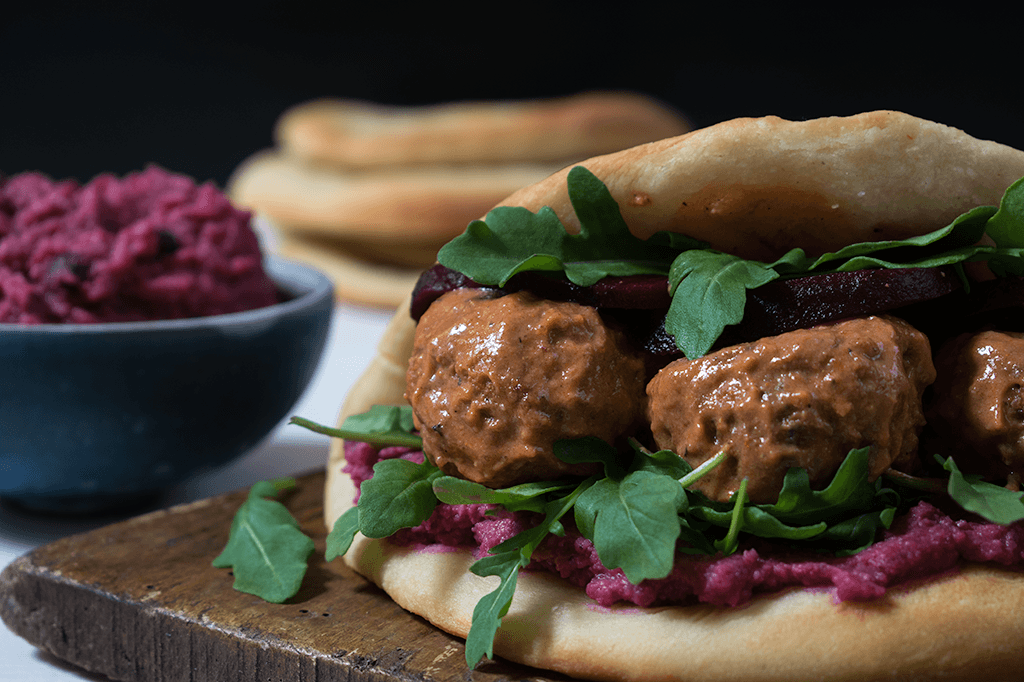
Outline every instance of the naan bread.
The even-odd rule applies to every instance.
[[[961,572],[891,590],[883,600],[835,605],[828,590],[792,590],[760,597],[737,609],[700,606],[647,609],[598,607],[574,587],[546,573],[521,573],[513,605],[495,639],[496,654],[517,662],[598,680],[979,680],[1018,679],[1017,664],[1024,652],[1024,575],[991,567],[968,566]],[[1024,152],[971,138],[960,131],[895,112],[873,112],[857,116],[794,123],[775,118],[735,120],[680,137],[589,160],[584,164],[609,186],[632,230],[643,237],[661,229],[675,229],[745,254],[777,254],[795,245],[826,251],[854,241],[912,235],[939,227],[976,205],[997,204],[1005,188],[1024,174]],[[421,552],[358,536],[344,561],[388,592],[399,604],[454,635],[466,637],[475,601],[494,588],[496,579],[476,577],[467,570],[474,559],[469,551]],[[402,404],[405,372],[415,328],[404,304],[390,324],[373,362],[347,399],[338,422],[375,404]],[[565,195],[565,171],[511,196],[503,205],[552,206],[568,226],[575,223]],[[342,472],[342,443],[332,444],[324,513],[329,527],[352,503],[354,486]],[[810,199],[810,209],[797,206],[800,197]]]
[[[637,682],[792,682],[796,680],[827,680],[835,682],[866,682],[877,680],[1009,681],[1019,679],[1018,663],[1024,648],[1019,637],[1024,627],[1024,575],[988,567],[970,565],[961,572],[891,589],[883,600],[834,604],[829,590],[796,589],[756,598],[740,608],[724,608],[706,605],[641,609],[630,604],[609,608],[597,606],[579,589],[549,573],[521,571],[513,601],[494,642],[494,653],[509,660],[586,679]],[[481,578],[468,571],[475,559],[470,551],[420,551],[358,536],[343,561],[386,591],[402,608],[421,616],[444,631],[466,638],[476,602],[498,585],[497,577]],[[338,478],[333,493],[350,500],[355,488],[347,478],[347,490]]]
[[[234,173],[229,183],[228,192],[236,203],[267,216],[284,230],[338,237],[374,244],[391,241],[397,247],[427,245],[438,247],[463,231],[469,221],[481,215],[510,193],[547,176],[559,167],[540,164],[506,164],[482,167],[434,167],[387,169],[370,173],[337,170],[274,150],[265,150],[247,159]]]
[[[308,264],[323,272],[332,281],[337,299],[349,302],[384,308],[397,308],[415,284],[423,270],[422,266],[396,262],[390,262],[365,255],[367,250],[359,247],[363,245],[338,244],[330,240],[282,231],[277,241],[276,252],[283,257]]]
[[[609,187],[632,231],[643,239],[660,230],[677,231],[708,242],[718,249],[751,258],[772,259],[797,246],[815,255],[861,241],[903,238],[938,228],[977,205],[997,205],[1006,187],[1024,175],[1024,152],[993,142],[976,140],[960,130],[893,111],[880,111],[851,116],[793,122],[774,117],[728,121],[675,138],[655,142],[582,162]],[[553,208],[570,231],[579,230],[566,191],[567,168],[510,196],[501,205]]]
[[[294,107],[280,118],[275,132],[279,146],[291,155],[349,169],[375,169],[388,166],[475,165],[546,162],[561,165],[646,142],[678,135],[691,128],[684,116],[647,96],[630,92],[588,92],[572,96],[544,100],[457,102],[426,106],[390,106],[350,100],[317,100]]]

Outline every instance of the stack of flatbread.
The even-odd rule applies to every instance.
[[[384,106],[360,101],[318,100],[296,106],[282,115],[275,127],[275,147],[255,154],[240,165],[229,182],[228,192],[236,203],[253,211],[268,234],[269,248],[283,256],[315,266],[333,279],[339,299],[390,307],[399,305],[422,270],[434,262],[437,250],[510,193],[546,177],[569,163],[688,131],[686,118],[655,100],[631,92],[587,93],[551,100],[503,102],[465,102],[419,107]]]

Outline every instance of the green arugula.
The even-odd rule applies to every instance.
[[[282,603],[297,593],[307,569],[307,560],[314,547],[313,541],[300,530],[298,523],[283,504],[273,499],[281,491],[293,487],[296,482],[292,479],[281,479],[273,481],[263,481],[252,486],[247,499],[235,514],[226,546],[211,564],[218,568],[233,568],[235,580],[233,586],[236,590],[258,596],[269,602]]]
[[[677,540],[681,532],[678,514],[685,492],[678,482],[668,477],[647,471],[634,471],[619,480],[606,477],[596,482],[581,495],[575,506],[575,520],[580,533],[592,540],[603,564],[610,569],[621,568],[632,583],[637,584],[643,580],[664,578],[670,573],[675,560]]]
[[[413,433],[412,411],[403,406],[392,406],[374,405],[366,412],[348,417],[340,428],[329,427],[300,417],[292,417],[289,423],[301,426],[315,432],[338,438],[368,443],[375,446],[400,446],[418,448],[422,448],[422,439]]]
[[[690,250],[682,253],[673,262],[669,272],[669,291],[672,298],[665,322],[665,330],[674,337],[679,348],[691,359],[707,353],[726,326],[739,323],[743,318],[747,289],[757,288],[779,277],[779,273],[764,264],[709,250]]]
[[[400,459],[378,461],[373,467],[374,477],[362,483],[358,505],[347,510],[335,523],[327,537],[326,557],[329,561],[347,552],[357,532],[371,538],[386,538],[404,528],[412,528],[424,522],[430,517],[438,502],[432,487],[435,480],[442,477],[442,472],[428,461],[419,464]]]
[[[349,509],[337,520],[327,537],[327,559],[332,560],[347,553],[357,532],[371,538],[386,538],[404,528],[414,528],[430,518],[439,500],[433,491],[433,483],[442,477],[442,472],[427,460],[419,464],[401,459],[391,459],[378,462],[373,468],[374,476],[361,485],[358,505]]]
[[[980,476],[962,474],[951,457],[944,460],[936,458],[946,471],[950,472],[947,489],[950,497],[966,510],[977,514],[986,520],[1003,525],[1007,525],[1024,519],[1024,491],[1012,491],[1006,488],[982,481]]]
[[[360,532],[371,538],[388,537],[399,529],[415,527],[429,518],[438,502],[432,488],[433,480],[441,476],[442,472],[428,461],[419,464],[400,459],[391,459],[378,462],[374,467],[374,476],[362,484],[359,504],[360,512],[359,524]]]
[[[851,450],[840,466],[829,485],[821,491],[811,489],[807,472],[801,468],[792,468],[787,471],[778,500],[775,504],[745,505],[739,522],[744,532],[764,538],[775,538],[793,541],[814,541],[815,546],[829,548],[839,555],[856,553],[873,543],[879,529],[888,528],[902,499],[895,489],[883,486],[883,479],[869,480],[869,448]],[[693,509],[692,513],[716,526],[732,529],[737,524],[735,508],[727,509],[710,501]]]
[[[584,167],[574,167],[567,176],[567,191],[582,228],[578,235],[569,235],[553,211],[546,207],[535,213],[520,207],[500,207],[491,211],[483,221],[473,221],[464,233],[444,246],[437,255],[440,263],[486,286],[504,286],[513,275],[530,269],[559,273],[578,285],[589,286],[604,277],[643,274],[666,275],[672,300],[664,325],[686,356],[694,359],[707,353],[726,327],[742,321],[747,292],[779,278],[871,268],[899,268],[953,266],[963,277],[962,264],[985,260],[996,275],[1024,275],[1024,177],[1007,189],[998,207],[978,206],[941,229],[909,239],[854,244],[816,258],[809,258],[802,249],[794,249],[773,263],[748,260],[707,248],[707,244],[673,233],[659,233],[644,241],[631,234],[613,197],[600,180]],[[986,234],[995,245],[978,244]]]
[[[745,513],[745,508],[748,498],[746,492],[748,481],[745,477],[733,497],[733,510],[729,518],[728,531],[725,537],[714,543],[715,548],[723,554],[730,555],[737,551],[739,543],[739,533],[744,529]]]
[[[1024,178],[1021,178],[1007,190],[997,212],[987,220],[987,232],[996,244],[1005,248],[1024,247],[1024,235],[1020,228],[1020,216],[1024,214]]]
[[[498,207],[489,212],[485,219],[471,222],[464,233],[442,247],[438,254],[438,262],[464,274],[480,284],[491,286],[504,286],[514,275],[527,270],[561,272],[576,285],[589,286],[608,276],[666,273],[674,254],[666,249],[662,240],[644,241],[632,235],[622,217],[617,204],[601,181],[583,167],[574,167],[568,174],[569,197],[581,225],[580,234],[572,235],[567,232],[552,209],[545,207],[534,213],[522,207]],[[684,243],[691,249],[700,242],[689,240]]]
[[[501,489],[492,489],[481,484],[450,476],[443,476],[433,480],[433,493],[439,501],[448,504],[492,504],[499,505],[511,511],[527,511],[542,512],[546,505],[545,496],[573,490],[574,486],[563,482],[532,482]]]

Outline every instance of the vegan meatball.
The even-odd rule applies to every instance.
[[[503,296],[469,288],[446,293],[429,307],[417,326],[414,347],[407,374],[406,397],[412,406],[414,422],[422,435],[425,455],[442,470],[495,488],[567,475],[589,473],[591,467],[565,464],[553,454],[554,441],[594,435],[612,444],[632,431],[644,415],[644,362],[630,348],[623,334],[605,324],[594,308],[573,303],[542,300],[524,291]]]
[[[983,331],[978,333],[963,335],[945,344],[936,357],[937,376],[934,393],[935,401],[929,410],[929,424],[941,437],[941,443],[964,469],[998,479],[1011,478],[1019,482],[1024,469],[1024,348],[1024,333],[1012,332]]]
[[[825,487],[851,449],[871,446],[870,472],[873,479],[892,465],[905,469],[916,461],[918,433],[923,424],[921,394],[936,376],[926,337],[901,320],[885,317],[867,317],[796,331],[720,350],[701,358],[677,360],[663,368],[648,385],[649,413],[657,446],[673,450],[695,467],[723,450],[732,456],[694,486],[713,499],[726,502],[746,477],[749,499],[760,504],[776,502],[788,467],[806,468],[813,488]]]

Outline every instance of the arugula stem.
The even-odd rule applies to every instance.
[[[936,478],[921,478],[889,468],[882,475],[908,488],[935,494],[943,494],[947,492],[947,485],[946,481]]]
[[[715,545],[726,555],[733,554],[738,546],[738,537],[743,525],[743,521],[744,507],[747,501],[746,488],[747,490],[748,479],[744,478],[741,482],[739,488],[735,494],[730,526],[726,536],[721,542]]]
[[[728,458],[728,454],[723,450],[713,457],[707,460],[694,469],[689,474],[678,480],[684,488],[691,486],[714,469],[720,465]]]
[[[376,446],[398,446],[414,448],[422,448],[422,438],[415,434],[390,432],[386,433],[360,432],[325,426],[301,417],[293,416],[289,422],[321,434],[342,439],[363,442]]]
[[[561,535],[560,519],[573,508],[578,498],[597,481],[597,476],[591,476],[578,484],[570,494],[550,501],[545,506],[545,519],[538,525],[523,531],[492,548],[489,555],[471,564],[470,571],[479,576],[499,576],[500,582],[496,589],[479,600],[473,611],[470,629],[466,639],[465,658],[468,667],[473,670],[484,657],[493,658],[493,642],[497,631],[510,606],[516,587],[519,570],[529,565],[533,552],[548,535],[553,533]]]

